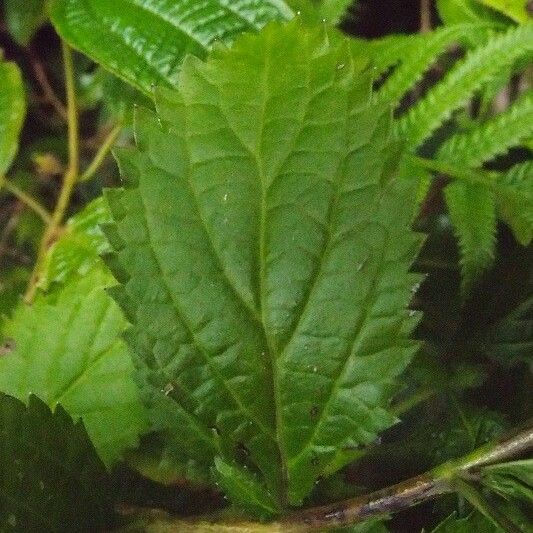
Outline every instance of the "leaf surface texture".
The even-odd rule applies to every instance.
[[[115,224],[105,229],[116,252],[107,262],[122,285],[113,292],[133,325],[128,334],[156,425],[165,431],[187,476],[208,479],[214,455],[231,465],[236,461],[257,470],[277,501],[299,505],[331,462],[342,467],[355,447],[371,442],[396,419],[386,408],[397,379],[418,346],[407,337],[417,318],[405,309],[418,276],[407,272],[420,246],[420,237],[408,229],[414,209],[415,182],[394,178],[389,132],[390,116],[369,105],[371,77],[365,61],[352,54],[346,40],[322,30],[307,30],[297,24],[268,26],[258,37],[244,36],[230,51],[216,50],[206,64],[192,57],[185,60],[176,91],[160,90],[157,100],[158,116],[140,109],[136,126],[137,149],[118,153],[125,187],[107,192]]]
[[[104,461],[109,464],[119,459],[124,451],[137,445],[139,434],[147,430],[147,419],[133,377],[133,367],[128,348],[120,337],[126,325],[122,312],[104,289],[113,283],[112,277],[99,259],[95,248],[87,248],[87,240],[97,239],[97,225],[90,222],[104,218],[102,200],[88,206],[85,211],[69,222],[67,232],[55,245],[48,259],[47,279],[54,282],[47,293],[40,293],[31,307],[22,303],[16,309],[12,318],[3,325],[2,334],[4,345],[3,355],[0,359],[0,391],[26,401],[32,392],[53,408],[60,403],[74,419],[82,418],[91,438]]]
[[[13,397],[0,393],[0,530],[5,531],[48,531],[52,532],[69,531],[75,532],[104,530],[109,528],[113,513],[109,482],[105,468],[95,451],[82,424],[73,422],[60,405],[52,413],[47,405],[35,396],[30,396],[28,406]]]
[[[90,57],[115,74],[150,96],[154,85],[175,85],[181,63],[186,54],[193,54],[203,58],[215,41],[230,45],[239,34],[258,30],[271,21],[292,18],[292,12],[282,0],[156,0],[53,0],[51,6],[51,19],[59,34],[71,45]]]

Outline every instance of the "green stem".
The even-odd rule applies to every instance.
[[[11,182],[5,178],[0,178],[0,188],[4,188],[32,210],[42,219],[45,224],[50,224],[52,217],[44,207],[35,199],[30,195],[26,193]]]
[[[410,410],[420,404],[428,400],[433,397],[436,393],[436,391],[432,389],[428,388],[426,389],[422,389],[409,397],[391,406],[391,411],[395,416],[399,416]]]
[[[64,176],[61,190],[53,214],[41,240],[35,265],[25,296],[25,302],[31,303],[35,295],[48,248],[55,238],[67,210],[79,173],[79,132],[75,85],[75,79],[72,52],[66,43],[62,41],[62,46],[64,66],[67,101],[68,143],[69,162]]]
[[[351,499],[338,503],[302,511],[289,516],[282,523],[290,527],[300,524],[303,532],[337,527],[346,527],[371,518],[382,516],[408,508],[419,503],[457,490],[454,484],[458,476],[464,475],[483,466],[503,461],[521,454],[533,447],[533,426],[501,442],[488,444],[459,459],[450,461],[426,473],[393,486],[364,496]]]
[[[81,176],[79,181],[86,181],[92,178],[96,173],[110,151],[119,135],[122,128],[122,123],[117,123],[106,137],[103,142],[92,161]]]

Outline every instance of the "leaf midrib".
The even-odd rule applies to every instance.
[[[253,421],[259,429],[271,439],[275,439],[271,431],[245,406],[224,378],[212,363],[211,358],[195,334],[193,328],[182,309],[182,306],[170,288],[168,277],[164,270],[160,261],[159,255],[155,253],[156,247],[153,246],[153,241],[151,229],[148,216],[149,211],[146,205],[144,195],[139,194],[143,208],[143,217],[146,222],[146,226],[149,246],[148,248],[151,252],[159,272],[164,283],[165,289],[172,303],[175,310],[181,319],[190,337],[198,351],[210,369],[214,377],[233,400],[241,412],[245,414],[248,419]]]
[[[295,456],[291,458],[290,463],[295,464],[299,459],[307,450],[316,437],[324,421],[325,415],[330,405],[332,400],[336,395],[351,360],[353,347],[357,338],[365,325],[373,307],[371,304],[375,299],[379,285],[380,276],[385,266],[384,258],[388,243],[388,234],[382,243],[380,258],[378,262],[378,270],[373,278],[371,286],[361,304],[363,311],[354,329],[351,342],[348,344],[349,348],[344,359],[344,363],[340,369],[338,374],[333,383],[327,400],[317,419],[312,433],[304,446],[302,446],[301,451]]]

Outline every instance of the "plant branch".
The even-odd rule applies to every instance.
[[[420,33],[426,33],[431,31],[431,0],[420,0]]]
[[[309,531],[334,527],[345,527],[371,518],[385,515],[402,510],[440,495],[457,491],[454,484],[457,477],[486,465],[506,460],[533,448],[533,426],[504,441],[485,445],[462,458],[450,461],[426,473],[393,486],[364,496],[325,506],[306,510],[293,514],[282,522],[288,526],[305,525],[302,531]]]
[[[296,512],[276,522],[265,524],[254,522],[228,522],[215,515],[194,520],[173,517],[166,513],[155,509],[142,509],[136,508],[118,509],[121,515],[139,525],[142,530],[152,533],[166,533],[181,532],[200,533],[204,532],[251,533],[268,532],[301,533],[347,527],[374,518],[385,517],[391,513],[398,512],[441,495],[458,492],[463,495],[464,487],[460,480],[476,473],[479,468],[515,457],[533,448],[533,425],[529,428],[501,441],[485,445],[461,458],[447,462],[428,472],[387,488],[341,502]],[[469,492],[468,498],[475,505],[473,492]],[[122,531],[131,531],[128,526]]]
[[[68,132],[68,147],[69,159],[68,166],[65,172],[61,189],[51,220],[46,229],[41,240],[35,265],[25,296],[25,300],[28,304],[33,301],[48,248],[53,241],[62,222],[70,201],[74,187],[78,178],[79,170],[79,145],[78,120],[72,52],[68,45],[63,40],[62,44],[67,100]]]
[[[64,105],[54,91],[48,79],[45,69],[40,61],[33,51],[29,48],[28,53],[31,65],[36,79],[43,93],[45,99],[54,109],[57,113],[64,121],[68,121],[68,112]]]
[[[50,224],[52,219],[51,215],[48,212],[37,200],[30,195],[19,188],[7,179],[0,176],[0,189],[4,188],[12,194],[19,200],[33,211],[42,219],[45,224]]]
[[[122,128],[122,123],[117,123],[112,129],[106,137],[97,152],[94,158],[87,168],[81,176],[79,181],[86,181],[92,178],[96,173],[110,151],[119,135]]]

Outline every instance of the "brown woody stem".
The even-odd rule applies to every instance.
[[[259,533],[263,531],[273,533],[303,533],[334,528],[350,526],[369,519],[382,517],[408,508],[441,495],[460,491],[457,484],[462,478],[475,473],[481,467],[507,460],[520,455],[533,448],[533,425],[528,428],[499,442],[487,444],[459,459],[449,461],[428,472],[387,488],[341,502],[295,512],[276,522],[267,524],[238,521],[233,522],[206,518],[195,520],[172,517],[164,512],[153,509],[124,509],[120,511],[123,516],[135,521],[136,531],[143,531],[149,533],[172,533],[176,532],[205,533],[217,532],[238,533]],[[131,526],[121,531],[132,531]]]

